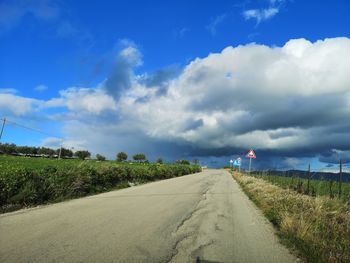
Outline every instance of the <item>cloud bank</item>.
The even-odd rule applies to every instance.
[[[312,43],[304,39],[292,39],[280,47],[271,47],[254,43],[226,48],[219,53],[210,54],[206,57],[193,60],[175,77],[154,79],[135,74],[134,68],[142,62],[140,52],[135,45],[125,46],[117,56],[117,62],[110,76],[96,88],[71,88],[61,91],[59,97],[40,102],[12,94],[0,94],[0,108],[16,114],[23,114],[38,107],[42,110],[58,107],[64,108],[65,112],[50,116],[62,120],[65,137],[73,144],[76,140],[77,145],[112,156],[118,151],[123,150],[131,152],[142,151],[152,157],[162,155],[171,158],[189,158],[195,156],[224,156],[244,153],[249,148],[254,148],[260,155],[266,166],[271,165],[272,160],[283,159],[286,166],[298,162],[295,158],[318,157],[320,161],[337,163],[339,157],[349,160],[350,154],[350,76],[350,38],[330,38]],[[17,107],[6,105],[10,98],[3,97],[8,96],[21,102]]]

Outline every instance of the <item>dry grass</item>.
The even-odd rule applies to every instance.
[[[312,197],[296,193],[295,191],[283,189],[261,179],[235,173],[234,177],[253,201],[259,206],[270,221],[277,227],[279,234],[287,244],[297,249],[304,258],[309,262],[350,262],[350,205],[336,199],[331,199],[327,197]]]

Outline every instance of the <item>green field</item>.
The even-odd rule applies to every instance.
[[[307,186],[309,180],[295,177],[291,177],[271,175],[258,175],[257,177],[263,179],[281,187],[287,189],[287,188],[292,189],[300,193],[309,194],[314,196],[323,195],[331,197],[338,197],[339,191],[339,183],[335,181],[315,180],[310,180],[309,190]],[[342,191],[341,198],[347,201],[350,201],[350,183],[342,183]]]
[[[101,162],[94,160],[62,159],[37,158],[0,155],[0,212],[4,212],[21,208],[27,206],[56,202],[67,199],[79,197],[102,192],[114,189],[127,187],[131,184],[136,184],[165,179],[189,174],[201,171],[200,167],[196,165],[168,164],[121,163],[113,161],[105,161]]]

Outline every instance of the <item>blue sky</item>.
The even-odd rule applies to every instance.
[[[63,136],[66,147],[86,148],[95,153],[99,152],[113,158],[116,152],[123,150],[132,153],[144,150],[152,159],[160,155],[170,160],[178,158],[199,158],[214,165],[224,163],[235,154],[242,153],[248,148],[256,148],[264,157],[259,166],[266,167],[282,163],[287,167],[305,166],[311,160],[318,168],[341,157],[350,161],[350,145],[329,139],[346,137],[349,106],[347,102],[330,116],[317,109],[318,105],[329,106],[342,94],[348,98],[350,82],[345,76],[350,72],[346,62],[338,64],[332,60],[338,55],[345,60],[349,56],[348,43],[350,35],[350,1],[311,1],[289,0],[233,1],[38,1],[5,1],[0,2],[0,116],[54,136],[48,136],[9,125],[2,140],[19,144],[57,146],[56,136]],[[322,64],[324,68],[317,68],[308,75],[299,76],[294,87],[274,86],[274,90],[286,89],[278,99],[285,104],[302,105],[306,103],[315,105],[291,116],[289,123],[281,120],[278,111],[294,111],[293,107],[271,106],[270,102],[250,110],[260,100],[236,90],[250,89],[264,95],[265,100],[275,99],[276,91],[270,94],[271,78],[265,79],[264,91],[259,90],[259,66],[281,63],[286,58],[278,57],[281,51],[299,58],[288,60],[287,65],[297,64],[302,69],[309,63]],[[288,141],[274,139],[275,133],[287,133],[289,137],[302,141],[316,134],[326,142],[300,146]],[[340,66],[336,69],[344,74],[332,80],[327,92],[323,88],[309,87],[305,83],[329,83],[323,77],[334,63]],[[232,127],[221,118],[225,114],[237,117],[241,122]],[[266,135],[272,141],[262,144],[253,142],[248,135],[257,134],[263,141]],[[232,83],[213,82],[220,70]],[[306,57],[313,53],[325,54],[329,51],[322,62]],[[231,101],[217,95],[221,92],[233,96]],[[180,103],[174,104],[174,112],[167,107],[178,98]],[[241,78],[245,73],[258,81],[250,84],[250,77]],[[287,83],[293,82],[293,75],[284,77]],[[204,87],[196,79],[204,80],[208,85]],[[301,89],[301,93],[293,94],[288,91]],[[249,137],[243,137],[239,143],[235,139],[244,134]],[[299,49],[309,49],[299,56]],[[223,64],[233,70],[222,69]],[[304,124],[305,119],[310,119],[310,124]],[[276,118],[276,123],[271,122],[271,118]],[[300,42],[289,42],[298,38]],[[152,112],[156,107],[160,113]],[[220,122],[220,127],[212,128]]]

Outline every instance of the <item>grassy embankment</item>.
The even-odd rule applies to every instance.
[[[260,178],[234,173],[234,177],[242,187],[247,194],[260,208],[268,219],[275,225],[282,240],[289,246],[297,250],[307,262],[350,262],[350,204],[341,200],[324,196],[319,196],[315,197],[302,194],[290,189],[284,189],[267,181]]]
[[[5,212],[15,210],[24,207],[55,202],[107,191],[114,189],[129,187],[129,183],[141,183],[175,177],[198,172],[202,169],[199,166],[191,165],[167,164],[137,164],[119,163],[112,161],[99,162],[94,160],[80,161],[82,160],[63,160],[41,158],[19,157],[0,155],[0,212]]]
[[[308,180],[306,179],[296,177],[292,176],[287,177],[287,176],[262,175],[261,175],[253,175],[270,182],[285,189],[291,189],[304,194],[308,194],[312,196],[328,196],[332,198],[339,196],[339,182],[335,181],[319,180],[310,180],[308,188]],[[341,199],[346,202],[350,201],[350,183],[342,183],[341,192]]]

